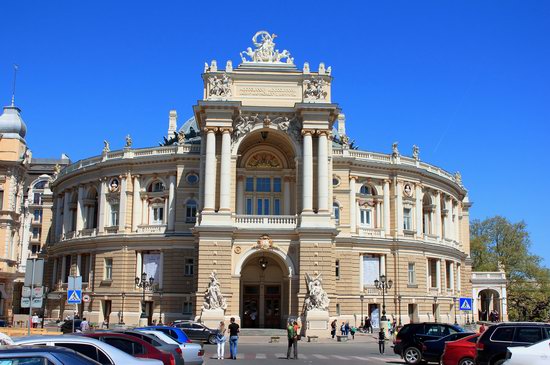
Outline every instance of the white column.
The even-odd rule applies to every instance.
[[[71,228],[71,215],[69,206],[70,202],[71,194],[68,190],[66,193],[65,191],[63,214],[63,234],[70,232]]]
[[[354,235],[357,231],[357,223],[356,219],[357,215],[356,206],[356,182],[357,176],[350,176],[350,180],[349,182],[350,186],[349,199],[349,209],[350,229],[350,233]]]
[[[57,283],[56,282],[57,273],[58,267],[58,259],[56,258],[54,259],[53,260],[53,270],[51,282],[51,286],[52,290],[54,289]]]
[[[416,226],[417,238],[421,238],[423,233],[422,229],[423,213],[423,198],[421,185],[417,184],[416,187]]]
[[[61,219],[62,215],[63,208],[62,201],[63,200],[61,196],[58,196],[56,200],[56,206],[55,227],[55,241],[59,241],[60,240],[60,236],[62,232],[63,223]]]
[[[380,276],[382,275],[386,275],[386,255],[380,255]]]
[[[291,198],[290,181],[290,177],[287,176],[283,178],[283,191],[284,197],[283,195],[284,202],[283,200],[284,208],[284,214],[286,215],[290,215],[291,209]]]
[[[236,204],[237,210],[237,214],[245,214],[244,209],[244,182],[245,177],[243,176],[238,176],[237,179],[237,200]],[[285,186],[285,190],[284,194],[286,195],[286,184]],[[285,201],[285,207],[286,205],[286,199]]]
[[[222,132],[221,159],[220,174],[220,211],[230,211],[230,193],[232,184],[231,183],[230,173],[231,169],[231,135],[229,129],[224,129]]]
[[[215,210],[216,184],[216,143],[215,128],[207,128],[206,145],[205,177],[204,200],[204,210],[211,211]]]
[[[454,224],[453,220],[454,210],[453,202],[450,198],[449,201],[448,207],[449,211],[448,216],[449,216],[448,223],[448,227],[449,239],[454,239]]]
[[[328,212],[328,192],[329,188],[328,181],[328,161],[327,138],[327,131],[321,131],[318,138],[318,156],[317,160],[318,168],[317,190],[318,196],[318,212]]]
[[[77,257],[77,264],[76,275],[79,276],[81,275],[82,269],[82,254],[78,254]]]
[[[148,207],[147,200],[146,198],[142,198],[141,202],[142,206],[141,212],[142,214],[141,220],[141,224],[145,225],[149,224],[148,219]]]
[[[436,207],[435,216],[435,235],[440,238],[442,238],[441,219],[441,193],[437,190],[435,198],[436,202],[435,203]]]
[[[397,229],[397,235],[402,237],[403,233],[403,193],[402,195],[403,188],[403,184],[401,181],[397,181],[396,196],[396,207]]]
[[[303,207],[302,211],[312,211],[313,195],[313,166],[312,137],[310,131],[304,131],[303,144],[303,189],[302,187],[303,197],[302,201]]]
[[[383,191],[383,197],[384,219],[384,225],[385,235],[388,236],[391,234],[390,227],[390,190],[389,185],[390,181],[388,180],[384,180]]]
[[[441,293],[441,259],[436,259],[436,285],[439,293]]]
[[[456,263],[452,262],[450,264],[450,269],[449,273],[450,277],[449,276],[450,286],[450,290],[454,293],[455,286],[454,283],[455,277],[454,279],[455,264]]]
[[[455,241],[460,242],[460,218],[461,212],[460,207],[458,201],[455,207],[454,211],[455,213],[454,232],[454,237]]]
[[[125,231],[126,221],[126,216],[127,194],[127,175],[126,177],[125,175],[120,177],[121,185],[120,191],[119,210],[119,224],[118,231],[122,233]]]
[[[78,235],[83,228],[84,218],[84,194],[85,190],[84,186],[80,185],[78,188],[77,204],[76,219],[76,227],[75,229],[77,233]]]
[[[100,182],[98,200],[99,200],[98,205],[98,233],[101,233],[100,234],[104,232],[105,222],[106,199],[105,195],[106,189],[106,182],[103,178]]]
[[[136,277],[141,278],[143,262],[142,260],[143,260],[142,252],[138,251],[136,253]]]
[[[140,223],[141,217],[141,208],[142,204],[140,196],[140,192],[141,188],[140,183],[140,175],[134,175],[133,188],[133,196],[132,219],[132,232],[137,232],[138,226],[141,222]]]
[[[459,264],[457,264],[457,283],[456,287],[458,292],[462,291],[461,290],[461,265]]]
[[[169,180],[169,187],[168,210],[168,216],[167,229],[172,232],[175,228],[176,211],[175,202],[175,194],[176,176],[174,175],[170,175]]]

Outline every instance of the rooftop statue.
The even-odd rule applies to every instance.
[[[257,63],[259,62],[264,63],[283,63],[282,60],[286,58],[286,64],[293,64],[293,59],[290,55],[289,51],[285,50],[281,52],[275,49],[274,39],[278,36],[275,34],[270,34],[266,31],[259,31],[253,36],[252,41],[256,48],[254,51],[250,46],[244,51],[240,53],[241,58],[243,63],[248,63],[252,62]],[[245,59],[247,55],[251,60]]]

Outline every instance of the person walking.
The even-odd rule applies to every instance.
[[[230,354],[232,359],[235,360],[237,359],[238,337],[239,329],[239,325],[235,323],[235,318],[231,317],[229,326],[228,326],[230,337],[229,336],[230,348]]]
[[[337,321],[335,318],[331,323],[331,333],[332,339],[334,339],[336,334],[336,331]]]
[[[84,317],[80,325],[80,331],[84,333],[89,331],[90,327],[89,328],[89,324],[86,318],[87,317]]]
[[[294,359],[297,359],[297,334],[295,330],[295,327],[293,323],[289,321],[287,328],[287,336],[288,340],[287,357],[286,355],[287,360],[290,359],[291,350],[293,347],[294,351]]]
[[[373,329],[372,324],[370,317],[366,317],[365,325],[367,333],[373,333]]]
[[[353,341],[354,339],[355,334],[357,330],[358,329],[354,326],[351,326],[350,331]]]
[[[223,321],[220,321],[220,326],[219,324],[217,335],[216,333],[217,347],[217,358],[222,360],[224,359],[224,355],[226,336],[225,337],[226,330],[225,325]]]
[[[340,327],[341,335],[344,336],[345,334],[345,322],[342,322],[341,329]]]
[[[350,327],[349,322],[350,321],[346,322],[345,327],[345,336],[349,336],[350,331]]]
[[[384,330],[383,329],[381,327],[378,335],[378,339],[379,349],[380,354],[384,354],[385,350],[385,339],[386,339]]]

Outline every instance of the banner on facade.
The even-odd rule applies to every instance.
[[[152,254],[143,254],[143,270],[147,275],[147,280],[153,276],[155,284],[159,282],[160,257],[160,253],[154,253]]]
[[[374,286],[374,281],[379,279],[380,273],[380,261],[379,257],[376,257],[365,255],[363,257],[363,286]]]
[[[379,308],[374,308],[376,309],[373,309],[370,315],[371,324],[373,328],[380,328],[380,319]]]

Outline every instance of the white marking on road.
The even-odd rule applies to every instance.
[[[286,358],[286,354],[280,353],[276,353],[275,356],[277,358]]]
[[[307,360],[308,358],[308,356],[306,355],[300,354],[299,353],[298,358],[302,360]]]
[[[345,356],[336,355],[332,355],[332,357],[333,357],[340,360],[352,360],[349,357]]]
[[[329,358],[328,357],[323,355],[315,354],[313,356],[319,359],[325,360]]]
[[[353,358],[363,361],[367,361],[368,359],[367,357],[353,356],[352,356]]]
[[[266,354],[256,354],[256,359],[265,359],[267,358]]]

